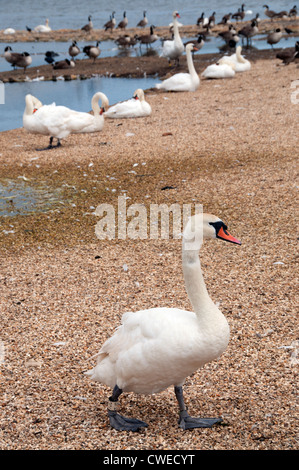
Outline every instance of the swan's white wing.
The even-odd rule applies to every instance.
[[[191,77],[189,73],[178,73],[169,78],[165,80],[161,83],[156,85],[157,88],[172,91],[188,91],[192,84],[192,82]]]
[[[127,313],[123,316],[122,324],[113,335],[105,343],[99,353],[99,361],[93,370],[88,373],[91,377],[112,387],[116,384],[125,391],[134,391],[138,393],[154,393],[162,390],[173,384],[183,383],[185,377],[193,372],[200,366],[198,358],[205,355],[199,348],[205,348],[205,341],[202,342],[195,313],[176,309],[158,308],[132,313]]]
[[[141,102],[139,99],[132,98],[126,101],[120,102],[112,106],[105,112],[105,116],[109,118],[117,118],[138,117],[146,115]]]

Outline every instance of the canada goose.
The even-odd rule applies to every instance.
[[[199,33],[197,39],[191,40],[188,41],[184,43],[185,49],[188,44],[192,44],[197,48],[192,50],[192,54],[196,51],[200,50],[204,45],[205,44],[203,35]]]
[[[218,33],[218,37],[221,37],[228,45],[229,41],[233,39],[234,35],[236,35],[236,31],[234,26],[232,25],[230,25],[228,30]]]
[[[55,62],[55,57],[59,56],[59,54],[53,51],[48,51],[45,54],[45,56],[44,60],[49,64],[53,64],[51,63]]]
[[[258,34],[258,28],[256,20],[254,20],[249,24],[248,24],[241,29],[238,33],[240,35],[247,40],[247,48],[251,42],[251,38],[257,34]]]
[[[280,51],[276,54],[276,58],[280,59],[286,65],[287,65],[292,62],[299,58],[299,41],[297,41],[294,48]]]
[[[73,58],[75,57],[81,52],[79,47],[78,46],[76,41],[73,41],[71,45],[68,50],[69,55]]]
[[[47,19],[46,18],[45,25],[39,25],[34,28],[34,31],[37,32],[50,32],[51,30],[50,26],[49,25],[49,20]]]
[[[96,59],[99,55],[100,55],[101,51],[99,47],[98,48],[100,41],[97,41],[96,45],[95,46],[89,45],[84,47],[83,49],[83,53],[84,53],[90,58],[94,60],[94,64]]]
[[[75,111],[64,106],[56,106],[55,103],[48,105],[44,105],[34,112],[34,103],[32,99],[32,95],[26,95],[25,100],[25,110],[23,116],[23,127],[31,133],[51,136],[49,146],[42,150],[47,150],[61,146],[60,140],[66,138],[69,134],[80,133],[90,133],[102,130],[104,123],[103,113],[108,107],[109,103],[107,97],[102,92],[97,92],[92,98],[91,103],[93,114]],[[53,138],[57,138],[57,145],[53,145]],[[97,103],[101,100],[102,107]]]
[[[132,98],[128,100],[117,103],[109,108],[105,113],[105,117],[110,118],[122,119],[125,118],[133,118],[146,117],[150,115],[152,111],[150,104],[145,100],[144,91],[141,89],[137,89],[134,93]]]
[[[275,31],[269,34],[268,34],[267,38],[267,42],[273,49],[273,45],[278,43],[281,39],[283,36],[282,32],[281,32],[280,28],[277,28]]]
[[[135,431],[148,426],[144,421],[128,418],[118,413],[118,400],[122,392],[133,392],[139,394],[154,394],[173,386],[179,407],[179,425],[181,429],[208,428],[222,421],[221,418],[194,418],[189,415],[183,399],[183,385],[187,377],[205,364],[218,358],[227,348],[230,335],[228,321],[209,296],[202,273],[199,252],[203,239],[220,239],[240,245],[240,241],[235,238],[227,231],[227,227],[222,220],[212,214],[198,214],[190,218],[183,233],[182,250],[182,266],[186,289],[194,312],[174,308],[158,307],[136,312],[128,312],[123,315],[121,324],[116,331],[103,345],[97,355],[97,363],[94,368],[86,373],[92,380],[105,384],[113,389],[108,401],[108,415],[111,426],[117,430]]]
[[[278,12],[276,15],[277,18],[287,18],[288,16],[288,12],[286,11],[280,11],[282,12]]]
[[[242,22],[245,16],[245,14],[244,7],[245,9],[245,4],[243,4],[242,3],[241,8],[238,9],[238,12],[237,12],[232,15],[232,19],[235,19],[236,21],[241,20]]]
[[[208,23],[210,27],[216,26],[215,25],[215,18],[216,12],[214,11],[210,16],[208,20]]]
[[[30,27],[26,26],[26,30],[29,32],[32,32],[32,29]]]
[[[197,26],[201,26],[202,27],[207,26],[209,23],[209,19],[206,17],[204,17],[204,13],[203,11],[201,15],[197,20]]]
[[[110,29],[112,33],[112,31],[115,27],[116,25],[116,21],[114,15],[115,15],[115,11],[113,11],[111,17],[110,15],[110,20],[107,22],[106,22],[104,26],[106,32],[109,28]]]
[[[268,16],[271,20],[272,22],[274,17],[275,18],[277,15],[276,11],[270,10],[268,5],[263,5],[263,8],[265,8],[265,12],[264,12],[266,16]]]
[[[184,50],[184,46],[179,33],[178,20],[180,16],[178,12],[174,11],[172,15],[173,17],[173,22],[174,36],[173,40],[168,40],[164,42],[162,50],[161,57],[166,57],[170,63],[173,59],[178,66],[179,62],[179,59],[182,54]]]
[[[196,91],[200,84],[200,80],[198,75],[195,69],[192,58],[192,52],[197,50],[197,47],[192,43],[186,44],[186,53],[187,59],[188,73],[178,73],[164,80],[160,83],[156,84],[156,88],[167,91],[173,91],[180,92],[187,91],[192,92]]]
[[[232,13],[230,13],[225,15],[224,15],[221,20],[218,24],[220,25],[221,24],[226,24],[230,23],[230,19],[232,15]]]
[[[297,15],[297,7],[295,4],[292,9],[290,9],[289,13],[289,17],[296,17]]]
[[[128,21],[126,14],[126,11],[124,11],[123,16],[123,20],[121,21],[120,22],[117,27],[118,29],[122,29],[123,30],[127,27]]]
[[[141,27],[143,28],[148,24],[148,20],[146,16],[146,10],[145,12],[144,10],[143,15],[142,21],[141,19],[137,25],[137,27]]]
[[[15,69],[16,67],[23,68],[25,73],[27,67],[31,65],[32,61],[32,58],[28,52],[19,53],[15,52],[13,52],[11,47],[8,45],[5,49],[4,56],[5,60],[11,64],[14,68]]]
[[[75,63],[74,60],[64,59],[66,60],[59,61],[52,64],[54,70],[59,69],[67,69],[75,67]]]
[[[115,40],[115,43],[120,47],[127,48],[125,47],[130,47],[131,43],[131,38],[128,34],[121,36]]]
[[[81,30],[82,30],[88,33],[89,32],[93,29],[93,24],[91,20],[92,16],[90,14],[88,17],[88,23],[81,28]]]
[[[150,27],[150,34],[142,35],[137,37],[138,40],[140,44],[140,48],[142,44],[145,44],[147,48],[153,43],[158,40],[158,36],[154,33],[154,27],[152,24]]]

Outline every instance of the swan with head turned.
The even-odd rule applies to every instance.
[[[205,364],[218,358],[225,350],[229,341],[229,326],[227,320],[209,296],[202,273],[199,254],[203,239],[218,239],[237,244],[241,243],[229,233],[223,221],[214,215],[204,213],[195,215],[190,218],[183,233],[182,250],[182,264],[186,290],[194,311],[163,307],[125,313],[122,318],[122,322],[116,331],[104,344],[97,355],[98,359],[94,368],[86,373],[91,379],[105,384],[114,389],[108,401],[108,414],[111,426],[117,430],[136,431],[148,425],[143,421],[118,414],[118,399],[122,392],[134,392],[138,394],[155,394],[173,385],[179,408],[179,426],[184,429],[210,427],[217,423],[221,422],[221,418],[194,418],[188,415],[183,396],[183,385],[186,378]]]
[[[109,108],[105,113],[105,117],[110,118],[130,118],[145,117],[150,115],[152,111],[150,104],[145,100],[144,91],[141,89],[137,89],[134,93],[132,98],[128,100],[117,103]]]
[[[242,47],[237,45],[236,52],[230,56],[225,56],[221,58],[218,62],[221,64],[225,63],[228,64],[233,63],[235,67],[234,68],[235,72],[242,72],[247,71],[251,69],[251,64],[249,60],[244,58],[241,53],[242,51]]]
[[[188,91],[192,92],[196,91],[200,84],[200,80],[198,75],[195,69],[192,57],[192,51],[198,50],[194,44],[191,43],[186,45],[186,53],[188,69],[189,73],[178,73],[172,76],[158,84],[156,84],[156,89],[161,89],[167,91]]]
[[[209,65],[202,73],[201,76],[207,79],[214,79],[233,78],[235,75],[235,64],[231,61],[227,61],[227,62],[223,59],[221,64],[219,60],[217,63]]]
[[[23,117],[23,127],[31,133],[51,136],[49,146],[41,150],[47,150],[61,146],[60,140],[66,138],[69,134],[84,133],[91,133],[101,131],[104,125],[104,118],[103,113],[109,104],[108,100],[105,94],[101,92],[96,92],[92,98],[91,103],[93,114],[73,110],[65,106],[58,106],[54,103],[50,105],[44,105],[37,108],[33,99],[32,95],[26,95],[25,100],[26,105]],[[53,138],[57,138],[57,144],[53,145]],[[101,100],[101,108],[99,105],[99,100]]]
[[[177,64],[179,63],[179,59],[182,54],[184,50],[184,45],[180,36],[179,32],[179,28],[178,19],[180,16],[178,12],[174,10],[173,15],[173,40],[168,40],[164,41],[162,51],[160,57],[164,57],[168,59],[169,63],[174,59]]]

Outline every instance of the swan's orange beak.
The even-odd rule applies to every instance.
[[[226,230],[222,227],[221,226],[217,234],[217,237],[229,242],[241,245],[241,241],[240,241],[234,237]]]

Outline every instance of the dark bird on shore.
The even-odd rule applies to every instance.
[[[26,25],[26,29],[28,32],[32,32],[32,29],[27,26]]]
[[[145,44],[147,48],[153,43],[158,40],[158,36],[154,33],[154,30],[155,26],[151,25],[150,28],[150,33],[145,35],[138,36],[137,38],[140,44],[140,48],[142,44]]]
[[[276,58],[280,59],[286,65],[287,65],[296,60],[299,59],[299,41],[297,41],[294,48],[280,51],[276,54]]]
[[[117,27],[118,29],[122,29],[123,30],[127,27],[128,21],[126,14],[126,11],[124,11],[123,16],[123,20],[121,21],[120,22]]]
[[[75,67],[75,62],[72,60],[66,59],[61,61],[53,63],[52,65],[54,70],[59,69],[67,69]]]
[[[268,34],[267,38],[267,42],[273,49],[273,45],[278,43],[281,39],[283,35],[279,27],[275,31],[269,34]]]
[[[16,67],[23,68],[25,73],[27,67],[32,64],[32,58],[28,52],[19,53],[15,52],[13,52],[11,47],[8,45],[5,49],[4,53],[4,57],[7,62],[11,64],[14,68],[15,69]]]
[[[247,40],[247,47],[249,46],[251,42],[251,38],[257,34],[258,34],[258,26],[256,20],[254,20],[249,24],[248,24],[241,29],[238,33],[241,36]]]
[[[290,9],[289,13],[289,17],[296,17],[297,15],[297,7],[295,4],[294,7],[291,9]]]
[[[95,63],[96,58],[100,55],[101,51],[99,47],[98,48],[100,41],[97,41],[95,46],[93,45],[89,45],[84,47],[83,49],[83,53],[85,53],[89,58],[94,60]]]
[[[137,25],[137,27],[142,27],[142,28],[146,26],[148,24],[148,20],[146,16],[146,11],[143,12],[143,16],[142,21],[141,19]]]
[[[272,22],[274,17],[275,18],[277,15],[276,11],[270,10],[268,5],[263,5],[263,8],[265,8],[265,12],[264,12],[266,16],[268,16],[271,20]]]
[[[104,26],[106,32],[109,28],[111,31],[115,28],[116,24],[116,21],[114,15],[115,15],[115,11],[113,11],[111,17],[110,15],[110,20],[107,22],[106,22]]]
[[[238,12],[237,12],[232,15],[232,19],[235,19],[236,21],[241,20],[242,22],[245,16],[245,14],[244,7],[245,9],[245,4],[243,4],[242,3],[241,8],[238,9]]]
[[[55,60],[54,58],[58,56],[59,56],[59,54],[53,51],[48,51],[45,53],[45,57],[44,60],[49,64],[51,64],[56,61]]]
[[[79,47],[78,46],[76,41],[73,41],[71,45],[68,50],[69,55],[73,58],[75,57],[81,52]]]
[[[230,14],[227,14],[223,16],[221,21],[218,23],[219,25],[222,24],[226,24],[230,22],[230,20],[232,13],[228,13]]]
[[[194,55],[194,52],[200,50],[204,45],[205,43],[203,35],[199,34],[197,38],[198,39],[190,40],[184,43],[185,48],[188,44],[192,43],[196,48],[195,50],[196,51],[192,50],[192,55]]]
[[[93,28],[93,24],[91,20],[92,16],[90,14],[88,17],[88,23],[81,28],[81,30],[85,31],[86,32],[90,32]]]

